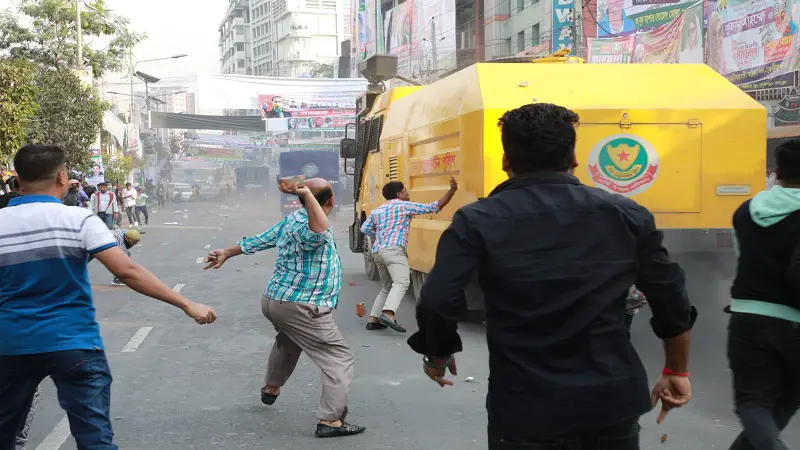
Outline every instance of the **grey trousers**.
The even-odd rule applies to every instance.
[[[16,441],[15,450],[25,450],[31,425],[40,399],[40,390],[38,387],[35,393],[25,421],[23,429],[16,435]]]
[[[374,301],[370,316],[379,318],[384,310],[396,312],[410,285],[410,270],[405,249],[397,246],[390,246],[382,249],[372,256],[378,270],[382,288]]]
[[[334,421],[340,419],[344,413],[353,376],[354,356],[334,321],[331,308],[302,303],[276,301],[264,296],[262,300],[262,312],[273,325],[278,333],[269,356],[265,378],[265,384],[280,388],[287,382],[295,368],[301,353],[305,352],[309,357],[321,370],[322,392],[318,412],[319,420]]]

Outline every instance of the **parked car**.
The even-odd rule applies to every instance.
[[[174,189],[174,196],[173,201],[191,201],[193,196],[191,187],[187,184],[175,184]]]
[[[200,188],[200,198],[204,200],[216,200],[220,198],[222,194],[222,192],[220,188],[216,186],[211,185],[207,185]]]

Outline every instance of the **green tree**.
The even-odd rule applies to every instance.
[[[122,183],[125,181],[133,166],[133,158],[130,156],[122,154],[118,154],[113,156],[107,155],[103,155],[103,159],[105,175],[105,181],[109,183]]]
[[[33,83],[34,67],[27,61],[18,59],[2,58],[0,62],[0,162],[8,163],[10,159],[23,144],[25,140],[27,122],[33,117],[37,109],[35,96],[36,90]]]
[[[318,63],[314,63],[310,71],[311,76],[314,78],[334,78],[334,64]]]
[[[83,173],[91,167],[90,147],[94,144],[102,125],[102,114],[110,106],[97,98],[93,89],[85,85],[72,71],[64,69],[56,70],[41,68],[35,78],[36,91],[35,99],[38,106],[37,114],[28,122],[27,141],[34,143],[43,143],[57,145],[65,150],[70,169]]]
[[[75,0],[21,0],[18,4],[16,14],[8,11],[0,14],[0,49],[15,57],[27,59],[45,67],[54,69],[77,68],[77,49],[76,34],[77,26]],[[89,0],[81,13],[81,26],[84,38],[83,53],[84,65],[91,68],[95,77],[99,78],[106,72],[120,69],[124,64],[125,57],[132,46],[144,39],[144,35],[129,31],[129,19],[114,14],[109,10],[103,0]],[[106,45],[99,49],[101,43]]]

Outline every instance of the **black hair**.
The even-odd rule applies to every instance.
[[[790,184],[800,184],[800,139],[791,139],[783,142],[776,147],[775,151],[777,167],[776,178]]]
[[[22,195],[16,192],[11,192],[4,195],[0,195],[0,209],[7,207],[10,200],[16,197],[20,196]]]
[[[549,103],[537,103],[523,106],[505,113],[499,120],[498,124],[501,128],[501,138],[507,162],[514,174],[518,175],[528,173],[548,171],[565,172],[571,168],[575,159],[576,132],[575,127],[579,120],[579,116],[569,109]]]
[[[397,199],[399,193],[402,192],[405,187],[403,183],[399,181],[391,181],[384,185],[382,189],[382,193],[383,197],[387,200],[392,200]]]
[[[330,200],[333,197],[334,193],[331,187],[329,186],[313,194],[320,206],[325,206]],[[301,195],[299,198],[300,203],[304,206],[306,205],[304,199]]]
[[[64,150],[57,146],[52,145],[34,144],[30,144],[25,146],[18,151],[14,158],[14,166],[19,178],[26,182],[35,182],[49,179],[55,177],[59,170],[64,167],[66,159]]]

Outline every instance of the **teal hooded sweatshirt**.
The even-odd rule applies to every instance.
[[[770,227],[780,222],[791,214],[800,210],[800,189],[786,188],[776,185],[768,190],[760,192],[750,201],[749,208],[750,215],[753,222],[762,227]],[[800,323],[800,310],[789,306],[760,301],[753,299],[733,299],[731,305],[731,311],[735,312],[755,314],[792,321]],[[734,245],[738,253],[738,241],[734,233]]]

